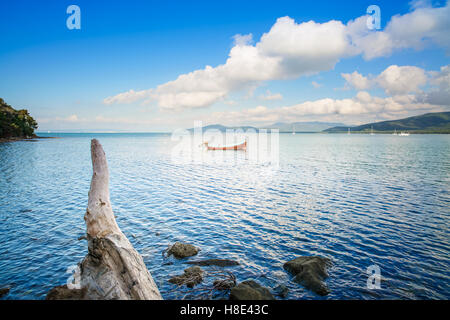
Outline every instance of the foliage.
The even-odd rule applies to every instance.
[[[26,109],[16,110],[9,105],[0,98],[0,138],[7,138],[18,137],[22,138],[33,137],[35,136],[34,131],[38,126],[37,122],[33,118]]]

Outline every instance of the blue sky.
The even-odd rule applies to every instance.
[[[205,124],[220,122],[230,125],[248,124],[261,126],[278,121],[337,121],[349,124],[400,117],[432,111],[449,110],[445,100],[448,91],[446,67],[449,63],[449,21],[446,2],[361,1],[344,3],[335,1],[240,1],[5,1],[0,3],[0,27],[2,38],[0,50],[0,97],[16,108],[27,108],[40,124],[40,130],[99,130],[166,131],[181,127],[192,127],[194,120],[202,120]],[[345,42],[350,33],[349,21],[365,16],[367,7],[374,4],[381,8],[381,30],[370,32],[363,37],[352,35],[351,46]],[[81,10],[81,30],[69,30],[66,26],[67,6],[77,4]],[[374,55],[370,39],[378,32],[383,53]],[[400,88],[391,81],[392,76],[415,80]],[[239,75],[239,70],[260,59],[262,64]],[[200,73],[172,84],[167,83],[196,70]],[[231,49],[236,50],[236,63],[226,64]],[[236,34],[253,36],[238,44],[233,38]],[[395,14],[404,17],[394,26],[387,26]],[[283,45],[286,39],[295,39],[295,50]],[[342,74],[355,73],[364,78],[352,77],[349,82]],[[252,51],[258,53],[254,60],[247,60]],[[261,35],[268,34],[269,41],[261,41]],[[337,34],[327,41],[326,33]],[[118,95],[134,90],[124,98]],[[343,41],[334,43],[334,39],[341,36]],[[208,64],[213,70],[202,72]],[[324,37],[319,45],[315,39]],[[369,84],[361,86],[361,79]],[[277,26],[281,33],[274,33]],[[266,59],[277,61],[265,63]],[[315,24],[308,27],[307,21]]]

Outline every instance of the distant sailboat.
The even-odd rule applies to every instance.
[[[352,134],[351,133],[350,128],[348,128],[348,135]]]
[[[293,123],[292,135],[293,135],[297,134],[295,132],[295,126]]]
[[[374,135],[373,128],[373,126],[371,126],[371,131],[370,135]]]
[[[393,135],[398,135],[396,130],[395,128]]]
[[[408,136],[411,134],[407,132],[402,132],[404,131],[401,132],[397,135],[402,136]]]

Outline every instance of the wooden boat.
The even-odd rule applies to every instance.
[[[224,146],[210,146],[207,141],[203,144],[206,146],[207,150],[246,150],[247,146],[247,142],[245,141],[244,141],[241,143],[232,145]]]

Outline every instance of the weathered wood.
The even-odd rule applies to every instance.
[[[79,288],[78,289],[79,299],[88,299],[155,300],[162,299],[159,291],[141,256],[133,247],[127,238],[121,231],[116,222],[110,202],[109,191],[109,173],[105,154],[101,144],[94,138],[91,143],[91,150],[93,173],[89,194],[88,205],[85,216],[87,231],[88,253],[80,264]],[[59,299],[66,299],[72,297],[66,290],[60,290],[63,294],[50,298]]]
[[[110,204],[109,187],[109,172],[106,157],[102,147],[96,138],[91,141],[91,153],[93,172],[88,199],[88,206],[84,218],[86,222],[87,234],[93,238],[100,237],[113,233],[122,234],[117,224]]]
[[[81,287],[87,289],[86,295],[88,299],[162,299],[158,289],[144,263],[142,258],[119,228],[117,224],[111,207],[109,193],[109,172],[106,157],[102,147],[97,140],[93,139],[91,143],[91,150],[93,173],[89,195],[88,206],[85,216],[87,229],[89,253],[81,263]]]

